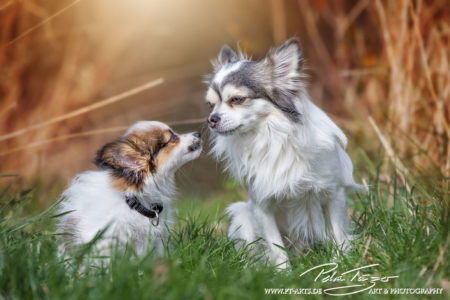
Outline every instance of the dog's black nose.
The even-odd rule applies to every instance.
[[[194,132],[193,135],[195,137],[200,138],[201,136],[200,132]]]
[[[215,123],[219,122],[221,118],[220,117],[218,114],[214,114],[210,116],[210,121]]]
[[[214,128],[216,125],[221,119],[219,115],[217,114],[213,114],[209,116],[208,121],[209,124],[211,128]]]

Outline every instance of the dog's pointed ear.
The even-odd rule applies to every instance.
[[[96,157],[94,162],[98,168],[103,169],[110,170],[119,177],[126,178],[129,183],[138,185],[142,182],[144,170],[147,168],[148,164],[144,156],[137,150],[126,140],[118,140],[107,144],[98,150]]]
[[[270,51],[266,57],[266,62],[272,70],[273,86],[279,88],[284,93],[288,92],[291,93],[295,93],[301,86],[300,76],[303,65],[303,56],[301,46],[297,38],[291,38],[280,46]]]
[[[303,59],[302,52],[299,41],[295,38],[293,38],[286,41],[285,43],[269,52],[263,62],[266,69],[271,75],[270,79],[271,81],[269,85],[271,88],[271,100],[280,110],[294,122],[301,122],[301,115],[298,111],[295,104],[295,98],[302,89],[303,88],[303,84],[301,80],[301,72],[303,64]]]
[[[238,56],[234,50],[227,45],[224,45],[221,49],[218,56],[218,63],[222,66],[232,62],[234,62],[238,60]]]

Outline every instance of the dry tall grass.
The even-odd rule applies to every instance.
[[[125,28],[112,39],[108,36],[102,39],[101,35],[97,35],[99,47],[91,39],[83,37],[89,29],[73,26],[80,17],[79,5],[78,1],[51,1],[41,5],[33,1],[9,1],[0,8],[0,26],[1,30],[0,63],[1,67],[0,88],[0,133],[7,138],[1,141],[0,148],[3,152],[53,137],[76,132],[89,127],[90,118],[82,116],[71,121],[61,122],[33,130],[28,130],[34,126],[89,104],[101,96],[116,60],[126,44],[131,28]],[[1,156],[1,171],[36,176],[45,176],[46,165],[58,165],[57,160],[66,161],[71,157],[76,157],[80,144],[69,147],[60,143],[37,149]],[[22,134],[9,140],[8,133],[26,131]]]
[[[172,82],[192,71],[196,74],[200,73],[197,66],[187,65],[177,69],[161,70],[161,57],[147,58],[159,52],[161,40],[167,38],[162,30],[164,26],[148,28],[154,21],[158,6],[144,2],[129,3],[123,0],[101,0],[93,2],[80,0],[26,1],[12,0],[0,5],[0,173],[18,173],[22,178],[34,180],[38,178],[46,180],[70,178],[76,172],[90,167],[93,154],[102,143],[120,134],[122,129],[139,119],[166,118],[174,103],[181,99],[163,99],[166,93],[159,88],[162,82],[161,75],[169,74]],[[145,52],[153,42],[156,44],[152,51]],[[157,85],[159,90],[147,91]],[[185,83],[177,87],[186,89]],[[208,66],[208,59],[203,65]]]
[[[449,129],[450,121],[450,59],[449,55],[450,39],[449,15],[441,16],[442,11],[448,14],[448,3],[442,2],[440,7],[436,5],[432,6],[420,1],[413,3],[409,1],[399,1],[396,6],[385,7],[377,0],[376,7],[380,20],[385,48],[385,59],[390,72],[386,97],[389,103],[386,115],[386,131],[391,138],[391,142],[398,150],[403,157],[411,158],[413,163],[420,168],[426,170],[432,168],[439,170],[446,177],[450,176],[450,133]]]
[[[140,9],[139,4],[120,0],[91,2],[83,1],[29,1],[9,0],[0,5],[0,137],[41,124],[161,76],[166,67],[158,62],[164,56],[175,62],[167,73],[172,77],[183,75],[183,85],[173,83],[153,95],[154,101],[146,107],[121,104],[104,113],[79,116],[0,141],[0,172],[45,177],[50,169],[68,177],[89,163],[92,151],[105,137],[70,140],[71,137],[90,136],[108,128],[127,125],[137,118],[157,116],[156,111],[172,116],[177,104],[187,99],[196,105],[190,113],[196,116],[206,114],[206,109],[201,111],[203,89],[196,82],[209,70],[208,63],[223,42],[233,39],[251,52],[263,53],[269,45],[268,39],[277,42],[295,34],[302,40],[312,78],[310,90],[316,102],[334,115],[341,125],[355,136],[362,147],[372,147],[364,145],[370,138],[381,139],[389,157],[403,171],[413,167],[427,174],[450,177],[450,56],[450,9],[447,0],[426,1],[418,0],[384,1],[378,0],[343,1],[267,0],[266,7],[259,1],[236,1],[220,14],[220,5],[198,0],[193,7],[203,19],[217,17],[209,11],[216,8],[219,20],[204,29],[205,38],[197,35],[200,28],[187,28],[182,24],[178,27],[187,31],[173,31],[170,25],[186,13],[175,6],[163,10],[154,5],[148,10]],[[181,49],[171,46],[166,49],[157,43],[151,48],[152,41],[144,43],[157,67],[151,67],[153,77],[138,68],[139,60],[123,62],[124,55],[132,47],[141,47],[144,27],[150,27],[165,44],[173,45],[182,37],[188,47]],[[123,74],[137,73],[132,81],[112,80],[119,59]],[[182,71],[176,67],[195,57],[205,63],[184,66]],[[167,99],[168,89],[175,93],[177,100]],[[262,27],[270,18],[274,27]],[[189,118],[183,111],[178,114],[180,119]],[[74,157],[83,157],[82,163],[78,160],[70,160]],[[214,31],[214,40],[206,35]],[[110,82],[124,82],[119,87]],[[12,148],[24,151],[11,153]],[[368,121],[370,117],[374,119],[373,126]],[[142,114],[150,109],[153,114]],[[64,170],[58,170],[63,161]],[[142,52],[129,52],[136,56]],[[34,147],[26,148],[32,142]]]
[[[318,70],[316,75],[322,84],[317,90],[323,89],[337,106],[344,104],[361,122],[356,126],[367,134],[374,129],[366,126],[368,117],[373,117],[383,139],[387,154],[403,172],[408,167],[414,167],[427,174],[450,176],[450,51],[450,7],[447,1],[413,1],[409,0],[393,1],[335,1],[331,2],[298,0],[298,6],[303,17],[303,33],[311,44],[315,54],[312,62]],[[402,168],[402,160],[407,167]]]

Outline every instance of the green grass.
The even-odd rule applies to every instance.
[[[233,243],[226,238],[226,219],[223,215],[224,208],[228,203],[245,198],[245,192],[233,181],[226,182],[223,190],[207,197],[188,197],[178,201],[179,221],[171,236],[165,256],[159,257],[150,251],[145,257],[136,257],[132,250],[123,251],[115,250],[110,259],[100,263],[92,263],[92,244],[73,250],[65,260],[57,255],[60,237],[54,234],[54,218],[51,208],[43,213],[29,212],[30,203],[35,201],[32,191],[14,192],[5,188],[0,194],[0,298],[11,299],[31,299],[38,298],[61,299],[257,299],[325,298],[325,295],[265,295],[265,288],[325,288],[354,284],[347,275],[341,283],[315,281],[317,272],[300,276],[305,270],[321,264],[333,262],[339,264],[338,273],[371,264],[380,265],[361,271],[372,276],[399,276],[386,282],[378,282],[375,287],[384,289],[440,287],[448,283],[450,266],[448,255],[448,191],[431,180],[417,178],[414,185],[407,188],[396,176],[394,171],[388,181],[381,180],[380,171],[381,162],[372,163],[363,153],[357,157],[357,176],[364,176],[370,185],[370,192],[357,194],[349,199],[354,230],[357,237],[350,253],[342,255],[331,245],[309,251],[298,256],[292,253],[292,271],[278,271],[247,249],[235,250]],[[406,295],[369,295],[367,291],[350,297],[357,299],[398,298],[402,299],[447,298],[445,289],[442,296]]]

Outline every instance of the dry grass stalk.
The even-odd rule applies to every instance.
[[[427,281],[426,286],[429,286],[434,276],[437,269],[438,269],[439,265],[443,263],[445,254],[447,253],[447,249],[449,245],[450,239],[450,234],[448,234],[447,237],[445,244],[443,246],[439,246],[439,255],[433,267],[432,272]]]
[[[65,141],[77,138],[94,136],[97,135],[114,132],[118,132],[126,130],[130,126],[122,126],[116,127],[93,130],[72,134],[59,136],[54,138],[28,143],[27,145],[7,150],[7,151],[0,152],[0,156],[4,156],[10,154],[34,148],[52,143],[57,142]],[[198,124],[206,121],[204,118],[195,118],[197,119],[192,119],[177,121],[165,122],[170,126],[178,126],[183,125]]]
[[[403,176],[403,174],[409,174],[408,170],[397,157],[394,151],[385,137],[381,132],[380,130],[374,121],[372,117],[368,117],[369,123],[370,123],[377,135],[379,139],[387,154],[396,168],[401,172],[400,175],[402,176],[403,182],[407,183],[406,182]]]
[[[108,105],[112,104],[130,97],[131,96],[161,84],[165,81],[162,77],[144,84],[108,98],[85,106],[71,112],[63,114],[40,123],[32,125],[22,129],[15,131],[11,133],[0,136],[0,142],[3,141],[20,136],[34,130],[41,129],[44,127],[52,125],[59,122],[73,118],[92,111]]]
[[[373,2],[361,0],[350,5],[346,1],[330,4],[311,1],[298,1],[299,11],[306,32],[317,58],[313,57],[318,78],[326,93],[333,95],[332,102],[338,104],[343,103],[354,112],[356,116],[364,120],[364,115],[373,117],[372,128],[375,123],[383,131],[385,140],[382,146],[390,145],[391,151],[386,155],[400,159],[405,166],[430,175],[450,176],[450,71],[450,59],[448,51],[450,47],[450,29],[448,25],[450,14],[447,1],[441,0],[426,3],[420,0],[383,1],[377,0]],[[368,128],[360,126],[361,134],[367,135]]]
[[[449,66],[449,57],[440,51],[442,46],[450,46],[448,36],[439,37],[435,35],[434,40],[430,38],[426,47],[423,40],[425,34],[433,35],[438,29],[439,23],[432,19],[432,14],[421,13],[420,17],[416,11],[426,10],[421,1],[400,1],[396,11],[392,8],[385,7],[377,0],[376,7],[380,17],[388,59],[388,66],[391,71],[388,96],[389,106],[387,130],[392,142],[398,147],[397,151],[406,159],[410,159],[419,169],[426,171],[430,160],[440,167],[441,175],[449,176],[449,171],[446,167],[449,162],[448,148],[450,135],[448,128],[448,120],[449,116],[444,114],[444,107],[449,105],[449,95],[445,95],[444,86],[450,84],[450,76],[437,73],[441,65]],[[399,131],[406,133],[413,143],[406,140],[399,140]],[[418,155],[419,151],[415,145],[419,145],[428,152]],[[419,18],[420,20],[427,27],[420,28]],[[437,84],[442,80],[444,85]],[[432,76],[436,78],[433,83]],[[412,20],[413,26],[409,26]]]
[[[100,23],[84,23],[86,10],[93,14],[99,13],[100,3],[77,0],[61,8],[61,1],[48,1],[42,4],[30,1],[12,1],[5,4],[0,11],[0,64],[2,68],[0,75],[0,128],[3,134],[0,145],[0,152],[4,153],[30,146],[34,149],[39,145],[46,144],[52,147],[39,147],[38,151],[28,151],[9,159],[3,159],[0,165],[0,172],[10,172],[14,170],[21,170],[21,175],[27,178],[33,178],[42,170],[52,176],[52,170],[58,170],[58,164],[68,168],[64,171],[69,174],[74,167],[62,163],[69,157],[87,157],[94,145],[89,146],[91,141],[76,141],[68,147],[61,143],[55,144],[46,142],[50,140],[58,140],[65,136],[77,136],[79,131],[88,130],[94,118],[99,118],[103,115],[96,110],[96,116],[86,113],[102,107],[102,111],[107,111],[106,105],[119,103],[122,99],[161,83],[159,80],[93,104],[89,100],[98,98],[105,93],[115,93],[117,89],[107,89],[106,86],[121,53],[128,47],[129,41],[135,32],[139,22],[130,22],[114,30],[114,34],[104,34],[106,28],[112,28],[117,19],[111,12],[103,16]],[[122,119],[104,125],[109,127],[117,126]]]
[[[53,19],[59,16],[80,2],[82,0],[75,0],[75,1],[68,5],[58,11],[25,31],[6,44],[8,46],[20,40],[29,34],[33,32],[49,22]],[[13,0],[0,7],[0,10],[12,4]]]

